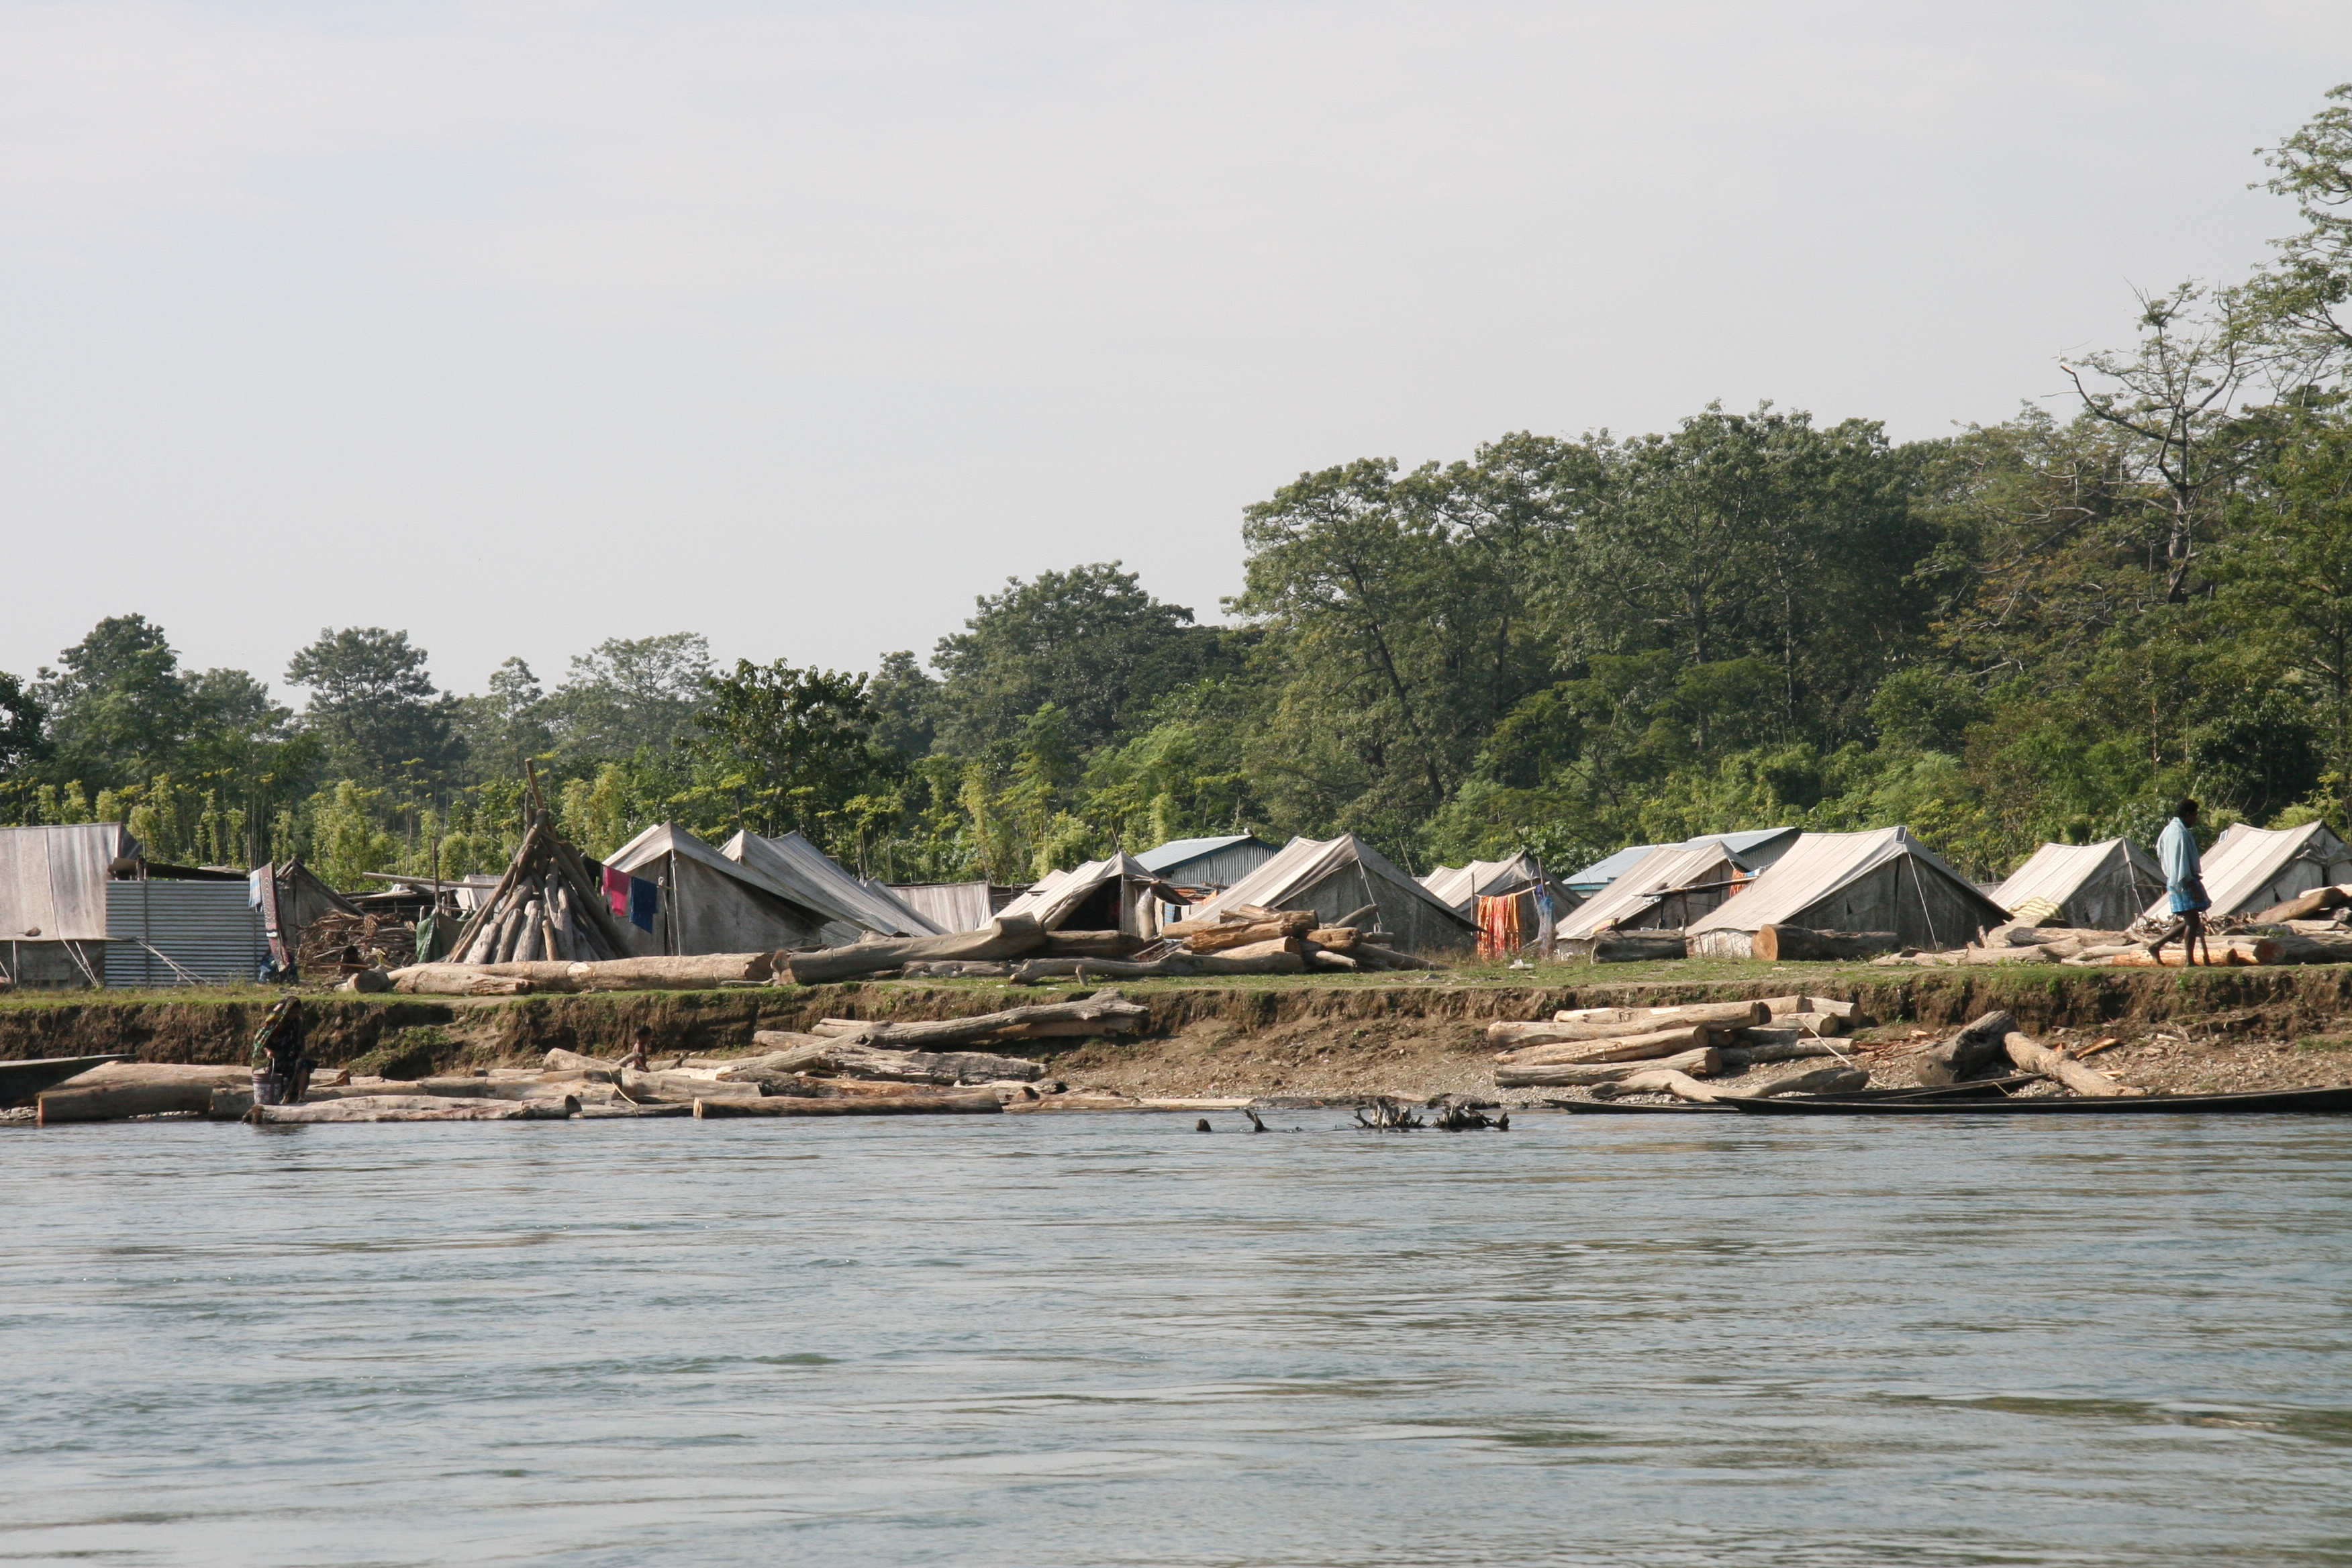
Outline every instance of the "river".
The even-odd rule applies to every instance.
[[[1280,1113],[1277,1134],[1194,1133],[1189,1115],[331,1126],[268,1130],[185,1122],[1,1131],[0,1561],[115,1564],[1616,1564],[2352,1563],[2352,1147],[2329,1118],[1865,1122],[1531,1116],[1509,1133],[1359,1133],[1323,1111]]]

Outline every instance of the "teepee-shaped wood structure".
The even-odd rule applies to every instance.
[[[602,888],[577,851],[556,832],[532,777],[529,795],[533,819],[498,887],[459,931],[448,962],[471,964],[541,961],[595,962],[631,957],[635,946],[605,904]]]

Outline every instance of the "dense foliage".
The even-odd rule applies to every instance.
[[[601,644],[551,689],[513,658],[474,697],[440,692],[404,632],[331,627],[289,660],[299,714],[245,671],[183,669],[162,628],[135,615],[110,619],[28,679],[0,673],[0,816],[19,821],[127,820],[160,858],[232,863],[299,852],[339,882],[373,869],[492,869],[518,835],[527,763],[575,837],[600,853],[662,818],[705,832],[803,830],[845,860],[888,879],[1021,878],[1097,852],[1195,832],[1362,833],[1416,867],[1527,847],[1563,868],[1623,843],[1787,822],[1827,829],[1905,822],[1979,876],[2003,872],[2042,840],[2151,836],[2179,793],[2204,796],[2211,822],[2337,820],[2352,795],[2352,88],[2269,155],[2302,226],[2249,282],[2145,298],[2129,346],[2068,363],[2073,405],[1901,446],[1864,419],[1824,426],[1797,410],[1708,408],[1651,436],[1507,434],[1452,465],[1364,459],[1298,477],[1244,515],[1245,585],[1217,626],[1155,596],[1116,561],[1008,582],[929,654],[888,653],[871,676],[746,661],[720,670],[696,633]]]

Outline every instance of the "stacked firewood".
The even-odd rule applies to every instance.
[[[1341,971],[1423,969],[1440,967],[1427,960],[1375,942],[1360,923],[1377,918],[1377,907],[1369,905],[1327,926],[1312,911],[1277,910],[1243,903],[1207,918],[1173,923],[1162,928],[1162,938],[1181,942],[1183,951],[1196,956],[1214,955],[1228,962],[1253,959],[1297,961],[1280,967]]]
[[[459,931],[450,962],[467,965],[546,962],[593,962],[620,959],[630,954],[629,943],[605,904],[603,890],[577,852],[556,833],[544,813],[535,818],[496,889]]]
[[[415,947],[415,926],[389,913],[352,914],[331,910],[312,920],[300,930],[296,956],[299,969],[313,973],[331,968],[400,967],[414,962]]]

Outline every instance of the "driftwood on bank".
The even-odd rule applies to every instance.
[[[1222,923],[1191,931],[1181,939],[1191,952],[1204,953],[1270,942],[1304,937],[1318,925],[1317,919],[1310,911],[1281,911],[1270,919]]]
[[[1044,947],[1045,933],[1036,921],[1027,916],[997,917],[983,930],[935,936],[884,939],[819,950],[775,953],[772,970],[776,978],[803,984],[844,980],[900,967],[912,960],[968,962],[1009,960],[1028,955]]]
[[[1916,1079],[1922,1085],[1948,1085],[1996,1063],[2003,1057],[2004,1038],[2016,1026],[2013,1016],[2003,1010],[1982,1015],[1952,1037],[1929,1046],[1914,1054],[1910,1059]]]
[[[2071,1052],[2049,1048],[2021,1032],[2006,1031],[2001,1043],[2007,1058],[2021,1069],[2054,1079],[2080,1095],[2104,1098],[2137,1095],[2145,1091],[2116,1083],[2077,1059]]]
[[[2323,886],[2272,907],[2255,916],[2256,923],[2283,923],[2287,921],[2310,919],[2322,913],[2352,906],[2352,889],[2339,886]]]
[[[1709,1078],[1725,1069],[1725,1051],[1717,1047],[1704,1047],[1658,1058],[1632,1061],[1530,1063],[1498,1066],[1494,1076],[1497,1089],[1580,1086],[1621,1081],[1635,1074],[1654,1069]]]
[[[1767,924],[1759,928],[1750,947],[1754,957],[1769,962],[1813,962],[1864,960],[1898,950],[1903,945],[1896,933],[1890,931],[1849,932],[1819,931],[1790,925]]]
[[[135,1116],[177,1113],[208,1114],[215,1085],[251,1085],[250,1068],[117,1062],[94,1068],[40,1093],[35,1100],[37,1123],[43,1126],[119,1120]]]
[[[257,1125],[360,1122],[563,1120],[578,1115],[582,1107],[575,1098],[521,1101],[451,1100],[421,1095],[381,1095],[287,1106],[254,1105],[247,1113],[247,1119]]]
[[[809,1098],[784,1095],[754,1099],[698,1099],[692,1105],[696,1119],[739,1117],[800,1117],[1001,1113],[1004,1107],[993,1092],[956,1095]]]
[[[1794,1094],[1822,1095],[1849,1093],[1868,1086],[1869,1074],[1865,1069],[1840,1065],[1795,1073],[1752,1086],[1722,1086],[1701,1083],[1682,1072],[1651,1068],[1594,1090],[1601,1098],[1646,1093],[1664,1093],[1700,1103],[1738,1099],[1757,1100]]]
[[[1558,945],[1564,957],[1583,958],[1594,963],[1643,962],[1684,959],[1688,955],[1685,933],[1678,930],[1604,932],[1593,937],[1564,940]]]
[[[1528,1023],[1499,1021],[1487,1025],[1487,1044],[1504,1049],[1645,1034],[1655,1030],[1705,1024],[1736,1026],[1765,1024],[1772,1014],[1762,1000],[1637,1009],[1597,1008],[1559,1013],[1551,1021]]]
[[[866,1046],[888,1049],[917,1049],[978,1041],[1013,1030],[1049,1025],[1076,1025],[1080,1035],[1128,1032],[1139,1027],[1149,1016],[1149,1009],[1108,990],[1080,1000],[1029,1005],[960,1018],[904,1023],[825,1019],[817,1031],[821,1035],[851,1039]],[[755,1034],[755,1043],[764,1042],[765,1034]]]
[[[1621,1035],[1521,1047],[1496,1054],[1496,1060],[1511,1065],[1633,1060],[1660,1058],[1719,1043],[1735,1035],[1735,1026],[1721,1024],[1694,1023],[1633,1035]]]
[[[723,1085],[752,1087],[767,1081],[799,1076],[860,1079],[943,1085],[1005,1080],[1034,1081],[1045,1076],[1042,1062],[975,1052],[937,1052],[878,1049],[850,1039],[835,1037],[753,1058],[730,1070],[719,1080]],[[764,1032],[754,1041],[768,1044]]]

